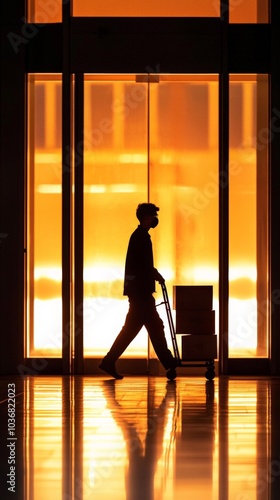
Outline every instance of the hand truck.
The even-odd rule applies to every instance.
[[[213,380],[215,377],[215,365],[213,359],[206,360],[204,363],[200,362],[192,361],[194,362],[183,363],[180,357],[178,346],[172,314],[169,301],[167,290],[165,282],[161,283],[163,297],[163,301],[158,305],[165,304],[167,316],[171,337],[174,354],[177,363],[177,367],[206,367],[205,376],[207,380]]]

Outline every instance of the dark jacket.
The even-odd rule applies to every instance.
[[[131,297],[141,297],[151,295],[155,290],[155,276],[158,271],[154,268],[153,259],[153,254],[151,238],[147,230],[140,225],[132,234],[129,241],[125,266],[124,291],[124,295]]]

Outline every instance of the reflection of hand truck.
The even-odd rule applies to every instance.
[[[177,367],[206,367],[205,376],[207,380],[213,380],[215,377],[215,367],[213,358],[205,361],[206,362],[196,362],[182,363],[182,360],[180,358],[173,319],[170,306],[168,295],[165,283],[161,283],[163,298],[163,302],[161,302],[165,304],[168,322],[170,330],[171,337],[174,354],[174,356],[177,362]]]

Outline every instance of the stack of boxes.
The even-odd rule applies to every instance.
[[[217,358],[217,335],[215,335],[215,312],[212,308],[213,298],[213,287],[209,285],[195,286],[174,286],[173,293],[173,308],[176,312],[176,324],[175,328],[176,334],[181,335],[182,344],[181,355],[182,361],[202,361],[213,360]]]

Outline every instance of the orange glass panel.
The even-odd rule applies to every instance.
[[[247,1],[239,0],[229,0],[229,23],[269,23],[269,0],[245,0]]]
[[[213,304],[216,314],[216,331],[218,335],[218,79],[217,75],[184,75],[176,77],[160,75],[160,84],[150,84],[150,129],[151,133],[150,144],[150,199],[160,207],[160,222],[155,235],[155,255],[158,268],[165,278],[171,299],[174,285],[213,285]],[[180,336],[177,337],[180,350]]]
[[[268,123],[267,119],[268,93],[267,77],[252,75],[231,76],[230,85],[230,151],[229,174],[229,289],[230,298],[229,305],[229,354],[233,357],[239,356],[244,357],[267,356],[268,348],[268,204]]]
[[[127,300],[122,296],[124,261],[129,236],[138,223],[134,213],[137,203],[147,200],[149,190],[155,202],[161,206],[161,224],[153,236],[156,263],[167,279],[170,293],[173,284],[210,282],[214,284],[217,298],[217,132],[218,102],[217,77],[187,75],[161,75],[159,84],[147,84],[147,77],[119,76],[102,77],[102,75],[85,77],[85,121],[84,126],[85,174],[84,195],[85,199],[84,312],[85,355],[99,355],[106,352],[122,325],[127,309]],[[29,209],[28,230],[29,243],[28,252],[28,355],[61,356],[61,118],[57,110],[61,109],[61,81],[56,76],[29,77],[29,136],[28,205]],[[126,356],[147,356],[147,334],[143,330],[126,352]],[[212,226],[206,256],[201,241],[206,225]],[[202,131],[200,122],[192,120],[196,107],[206,123]],[[160,313],[168,329],[164,307]],[[166,189],[173,194],[169,198],[165,196]],[[150,95],[150,105],[148,109],[148,91]],[[192,259],[185,259],[186,252]],[[162,299],[158,290],[157,299]],[[148,140],[148,126],[151,134]],[[197,240],[194,234],[201,234]]]
[[[140,2],[137,0],[120,0],[117,2],[114,0],[100,0],[96,1],[88,0],[73,0],[73,15],[84,17],[88,16],[121,17],[137,17],[141,16],[146,17],[185,17],[220,17],[220,8],[219,1],[200,0],[199,2],[193,2],[193,0],[175,0],[171,2],[167,0],[144,0]]]
[[[128,307],[126,298],[122,297],[125,254],[129,237],[138,224],[135,213],[138,202],[147,201],[150,192],[150,200],[160,206],[160,225],[151,235],[154,244],[155,264],[166,279],[171,298],[173,284],[212,284],[214,289],[216,316],[218,320],[217,288],[218,284],[218,77],[211,75],[159,75],[159,83],[147,83],[148,76],[92,76],[87,77],[85,84],[85,227],[84,240],[85,244],[84,295],[85,355],[102,355],[107,351],[123,324]],[[147,356],[147,334],[143,330],[123,356]],[[164,306],[159,312],[164,320],[169,344],[169,329]],[[162,301],[159,285],[155,299]]]
[[[124,0],[117,2],[113,0],[100,1],[84,0],[73,0],[73,16],[86,17],[137,17],[141,16],[146,17],[220,17],[220,0],[215,0],[211,1],[207,0],[200,0],[198,3],[191,0],[174,0],[173,2],[158,0],[151,2],[145,0],[140,3],[135,0],[128,2]],[[268,0],[229,0],[229,19],[231,23],[269,23],[269,11]],[[28,0],[28,22],[42,24],[62,22],[62,0]]]
[[[27,15],[29,23],[38,23],[39,25],[43,25],[49,23],[55,23],[62,22],[62,0],[29,0],[27,5],[28,9],[28,15]]]
[[[87,76],[85,81],[84,102],[84,145],[85,151],[84,166],[84,343],[86,355],[102,355],[107,351],[123,324],[128,307],[127,297],[123,297],[123,280],[125,256],[130,235],[138,225],[135,213],[138,203],[147,199],[147,84],[135,82],[135,76],[107,77]],[[143,331],[138,335],[124,355],[147,356],[147,334]]]
[[[158,83],[148,83],[146,76],[121,75],[101,76],[90,75],[85,80],[85,120],[84,127],[85,175],[84,196],[85,200],[84,315],[85,354],[100,356],[108,349],[123,323],[127,309],[127,300],[122,296],[124,261],[129,236],[137,224],[135,209],[138,203],[149,198],[160,207],[160,225],[152,234],[156,265],[166,279],[171,298],[173,284],[212,284],[214,288],[214,308],[218,319],[218,84],[216,75],[158,75]],[[268,349],[268,217],[267,106],[267,76],[243,76],[230,77],[230,259],[229,356],[266,356]],[[28,221],[27,270],[28,294],[27,355],[61,356],[61,112],[61,77],[52,75],[29,75]],[[126,356],[147,356],[147,334],[143,330],[126,352]],[[163,306],[160,312],[168,329]],[[161,296],[159,289],[155,298],[160,302]]]
[[[61,176],[61,104],[62,100],[61,87],[61,77],[57,75],[29,75],[28,82],[28,145],[27,202],[27,337],[26,341],[27,351],[27,356],[61,356],[62,342],[62,298],[61,293],[62,265],[62,248],[61,235],[62,227],[61,216],[62,193]]]

